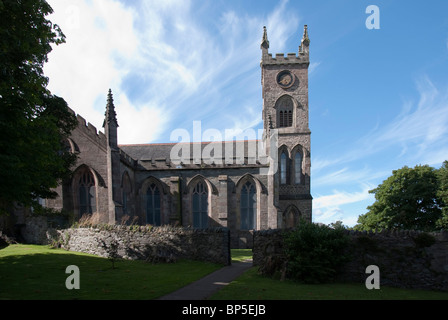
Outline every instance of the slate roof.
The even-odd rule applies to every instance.
[[[208,155],[214,156],[214,152],[220,149],[221,151],[221,161],[224,162],[225,156],[225,152],[231,151],[234,159],[240,155],[242,149],[247,163],[249,159],[251,159],[250,163],[255,164],[254,158],[257,159],[259,150],[259,140],[243,140],[239,141],[206,142],[196,143],[184,143],[190,147],[190,162],[193,163],[196,154],[193,149],[199,145],[201,148],[201,154],[203,159],[208,158]],[[119,148],[132,158],[140,163],[145,162],[163,161],[167,163],[171,161],[170,155],[172,148],[178,144],[176,143],[157,143],[153,144],[140,144],[120,145]],[[207,146],[208,149],[204,151]],[[264,152],[261,149],[260,152]]]

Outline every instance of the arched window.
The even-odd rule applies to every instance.
[[[302,182],[302,159],[303,161],[302,154],[301,155],[300,151],[297,151],[295,155],[294,162],[294,176],[295,184],[301,184]]]
[[[293,124],[293,110],[294,105],[292,99],[288,96],[283,96],[285,97],[280,98],[276,105],[278,118],[277,116],[277,127],[291,127]]]
[[[207,228],[208,224],[208,190],[206,185],[203,181],[199,181],[195,186],[192,193],[192,201],[193,223],[193,228]]]
[[[92,174],[89,170],[85,169],[83,173],[80,176],[78,182],[79,207],[79,215],[80,217],[85,214],[92,214],[96,212],[96,197],[95,182],[94,178]]]
[[[257,201],[256,188],[251,182],[247,182],[242,188],[241,192],[240,211],[240,230],[252,230],[256,228],[256,223]]]
[[[147,199],[146,204],[146,219],[147,223],[156,226],[161,226],[161,194],[159,189],[156,184],[153,183],[148,187],[146,195]]]
[[[281,153],[280,162],[280,183],[282,184],[286,184],[287,182],[287,157],[284,151]]]
[[[294,228],[296,225],[298,221],[300,214],[296,207],[292,206],[290,206],[285,212],[283,216],[283,224],[284,228]]]

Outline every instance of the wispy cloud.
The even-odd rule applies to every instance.
[[[402,111],[398,116],[389,123],[379,128],[371,134],[364,137],[362,140],[370,153],[381,151],[393,147],[400,149],[400,155],[414,161],[421,159],[427,158],[425,154],[430,149],[434,150],[437,145],[444,146],[444,150],[448,151],[448,90],[446,88],[441,91],[435,86],[427,76],[423,76],[416,84],[419,97],[418,102],[408,102],[404,104]]]
[[[266,16],[237,12],[223,5],[223,10],[201,10],[211,4],[179,0],[162,1],[152,0],[129,3],[115,0],[89,1],[51,0],[55,13],[50,19],[60,25],[67,37],[67,43],[54,49],[45,70],[50,79],[50,90],[66,99],[73,109],[98,126],[102,124],[107,90],[112,87],[116,102],[119,125],[119,143],[143,143],[161,139],[169,139],[170,131],[178,127],[189,128],[194,120],[206,122],[205,126],[220,129],[237,129],[241,126],[258,126],[261,122],[261,101],[259,76],[260,42],[263,24],[268,26],[273,50],[283,50],[287,40],[298,26],[298,17],[288,9],[288,1],[282,1]],[[212,11],[217,17],[204,16]],[[254,110],[259,113],[255,122]]]
[[[348,204],[364,200],[371,198],[371,196],[368,192],[373,187],[370,185],[365,185],[361,191],[353,192],[337,191],[333,191],[333,193],[329,195],[321,196],[314,200],[313,204],[313,208],[319,209],[331,207],[338,207],[342,205]]]
[[[366,166],[363,168],[359,169],[348,167],[344,167],[340,169],[336,168],[328,172],[322,174],[316,175],[312,182],[314,187],[329,186],[349,184],[352,185],[366,183],[370,181],[375,180],[382,177],[390,172],[375,171],[371,168]]]
[[[353,220],[343,208],[349,204],[360,203],[367,205],[368,201],[373,201],[373,197],[367,191],[375,187],[391,174],[392,170],[400,168],[405,165],[412,166],[419,164],[438,166],[448,157],[448,88],[439,88],[425,75],[416,84],[416,91],[418,99],[404,102],[400,113],[386,124],[379,123],[372,129],[359,138],[352,141],[347,141],[345,150],[340,150],[340,157],[326,158],[321,156],[313,161],[312,186],[322,189],[328,187],[337,186],[338,191],[328,191],[328,194],[317,196],[313,202],[316,217],[325,220],[340,218],[345,214]],[[378,159],[383,162],[381,171],[370,164],[360,168],[360,163],[367,163],[371,159]],[[352,190],[361,187],[361,191],[352,192],[343,190]],[[356,215],[362,214],[366,212],[357,212]]]
[[[347,211],[347,207],[361,203],[372,202],[375,197],[367,192],[372,189],[372,185],[362,184],[359,189],[360,190],[350,192],[338,190],[333,190],[331,194],[318,196],[313,200],[313,220],[328,224],[339,220],[344,222],[345,225],[353,226],[356,222],[359,215],[365,213],[365,211],[359,212],[357,211],[353,212]]]
[[[346,142],[347,149],[342,151],[339,157],[317,159],[316,170],[342,165],[387,152],[389,158],[394,157],[405,158],[409,161],[417,163],[423,160],[428,160],[427,164],[435,164],[440,163],[440,157],[435,161],[428,156],[434,152],[438,154],[445,154],[448,160],[448,88],[438,89],[426,75],[416,83],[416,91],[419,97],[418,101],[407,101],[403,105],[400,113],[388,123],[383,124],[379,123],[372,129],[358,139]]]

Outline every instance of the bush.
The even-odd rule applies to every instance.
[[[322,283],[334,280],[338,270],[347,260],[347,256],[343,253],[348,242],[348,238],[342,227],[334,228],[302,221],[297,228],[285,237],[285,252],[288,261],[287,268],[287,277],[300,282],[309,283]]]
[[[423,248],[432,246],[436,241],[435,237],[430,234],[426,233],[421,233],[416,236],[413,239],[415,243],[418,248]]]

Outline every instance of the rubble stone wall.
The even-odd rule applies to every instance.
[[[448,232],[429,233],[410,231],[390,231],[371,233],[363,232],[347,231],[349,242],[346,249],[351,258],[340,271],[338,280],[342,281],[364,283],[370,274],[365,273],[368,265],[378,265],[380,272],[380,284],[404,288],[427,289],[448,291]],[[267,270],[272,274],[274,268],[283,268],[287,264],[286,257],[283,252],[283,239],[287,231],[281,230],[254,231],[253,263],[262,270]]]

